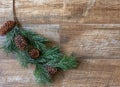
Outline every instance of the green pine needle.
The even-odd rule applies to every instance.
[[[22,34],[27,40],[29,44],[42,51],[46,51],[46,44],[48,41],[49,40],[45,38],[29,30],[29,31],[24,29],[20,29],[21,36]]]
[[[10,31],[6,36],[6,41],[3,43],[5,43],[2,48],[6,51],[5,52],[9,53],[11,52],[13,52],[11,53],[16,52],[16,50],[18,50],[16,46],[15,47],[14,38],[17,33],[16,31],[16,27]]]
[[[31,60],[29,54],[28,56],[28,52],[23,51],[25,52],[19,51],[16,52],[17,60],[20,62],[21,66],[22,66],[26,68],[26,66],[27,68],[30,61]]]
[[[51,77],[47,71],[45,67],[39,64],[37,64],[35,69],[34,74],[36,78],[36,80],[37,82],[42,84],[42,85],[46,84],[50,84],[52,81]]]
[[[52,60],[56,58],[58,58],[62,55],[58,47],[55,47],[48,49],[43,56],[44,57],[47,59]]]
[[[71,56],[72,57],[63,56],[63,57],[56,65],[55,63],[55,67],[61,68],[63,70],[67,70],[71,69],[76,68],[78,64],[77,63],[76,59],[75,58]]]
[[[47,42],[48,44],[48,39],[45,38],[31,31],[25,30],[26,29],[21,29],[17,26],[15,26],[6,36],[6,40],[2,48],[8,53],[9,53],[13,52],[12,53],[16,54],[17,58],[17,59],[23,67],[28,67],[28,64],[34,64],[36,67],[34,72],[35,78],[36,76],[36,81],[40,83],[41,84],[48,84],[52,82],[52,79],[50,75],[45,67],[46,65],[50,65],[49,66],[63,70],[65,70],[72,69],[77,67],[77,63],[75,58],[71,56],[70,57],[66,56],[62,53],[61,52],[59,47],[54,47],[48,48],[46,45]],[[16,46],[14,40],[15,36],[17,36],[18,35],[23,35],[21,36],[25,37],[26,41],[28,42],[28,46],[32,46],[33,47],[39,49],[42,53],[42,54],[39,58],[35,59],[32,59],[29,55],[28,51],[28,47],[23,51],[20,51]]]

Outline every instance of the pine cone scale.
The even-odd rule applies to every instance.
[[[35,59],[39,57],[41,54],[41,52],[37,49],[34,48],[29,50],[29,54],[31,57],[31,58]]]
[[[49,73],[53,75],[57,73],[57,68],[52,67],[50,66],[46,66],[47,69]]]
[[[16,23],[13,21],[7,21],[0,29],[0,35],[4,35],[8,33],[15,25]]]
[[[19,35],[15,37],[14,40],[16,45],[20,50],[24,50],[26,48],[27,44],[27,42],[23,36]]]

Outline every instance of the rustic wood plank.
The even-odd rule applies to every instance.
[[[72,1],[68,0],[45,0],[47,1],[39,0],[40,1],[36,0],[32,1],[33,0],[26,1],[28,0],[20,0],[16,1],[16,10],[18,18],[19,19],[21,23],[25,24],[48,23],[67,23],[72,22],[77,23],[75,22],[86,23],[106,23],[120,23],[119,19],[120,15],[119,16],[120,7],[119,5],[120,1],[118,0],[113,1],[113,0],[77,0]],[[1,17],[0,15],[1,21],[12,19],[12,0],[7,1],[3,0],[0,2]]]
[[[65,72],[63,76],[60,72],[60,74],[56,76],[55,81],[51,87],[120,87],[120,78],[119,80],[120,74],[120,23],[119,19],[120,15],[120,0],[16,0],[16,10],[18,18],[23,25],[24,28],[32,30],[39,34],[43,35],[56,44],[62,47],[63,52],[64,52],[68,55],[72,54],[81,58],[79,68]],[[13,54],[5,55],[7,54],[0,49],[0,87],[40,87],[35,81],[33,74],[34,66],[30,64],[28,69],[22,68],[17,60]],[[12,0],[0,0],[0,26],[7,20],[13,19],[12,10]],[[0,45],[1,47],[6,37],[0,37]]]
[[[101,24],[106,23],[112,23],[110,24],[114,23],[119,24],[120,22],[119,18],[120,16],[120,0],[90,0],[95,2],[93,4],[92,6],[86,14],[85,13],[84,23],[94,23],[92,24],[97,23],[103,23]]]
[[[119,87],[120,86],[119,82],[120,81],[116,79],[119,77],[117,77],[118,75],[119,74],[114,74],[115,72],[119,73],[119,69],[118,71],[119,66],[119,62],[118,61],[120,60],[110,60],[106,59],[100,60],[102,59],[98,60],[100,59],[87,59],[82,61],[81,60],[80,68],[79,66],[79,71],[73,71],[66,73],[66,77],[65,81],[64,86],[69,87],[73,86],[76,87],[116,87],[114,86],[118,87],[117,86]],[[115,78],[116,76],[117,78]],[[72,84],[69,84],[70,83]]]
[[[83,14],[86,10],[88,1],[86,0],[76,0],[72,1],[68,0],[45,0],[47,1],[39,0],[28,0],[30,1],[26,0],[17,0],[16,3],[16,11],[18,18],[22,24],[29,24],[50,23],[57,23],[72,22],[74,21],[75,22],[79,20],[83,15]],[[0,18],[1,21],[5,21],[9,19],[13,19],[12,10],[12,0],[7,1],[3,0],[4,1],[0,1],[0,6],[1,14]]]
[[[56,80],[52,87],[63,87],[61,86],[70,87],[72,86],[77,87],[98,87],[115,86],[120,86],[119,81],[119,77],[120,69],[119,71],[120,63],[119,65],[120,59],[115,60],[113,59],[107,60],[109,59],[83,59],[85,60],[81,60],[81,62],[78,68],[78,69],[71,70],[64,73],[64,77],[61,77],[61,75],[56,77]],[[34,78],[32,74],[32,70],[35,68],[32,66],[31,66],[27,69],[21,68],[21,67],[17,61],[13,59],[5,60],[7,59],[2,59],[2,61],[0,61],[0,66],[4,66],[5,67],[0,67],[0,86],[9,87],[25,87],[23,86],[30,87],[40,87],[35,83]]]
[[[90,58],[120,58],[120,29],[118,28],[109,28],[101,27],[100,29],[100,26],[82,25],[78,25],[70,24],[72,25],[67,24],[63,24],[65,25],[62,25],[62,29],[60,31],[61,41],[60,39],[61,43],[60,43],[64,51],[65,52],[70,55],[71,54],[73,54],[79,57]]]

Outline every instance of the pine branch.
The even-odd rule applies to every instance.
[[[17,31],[16,33],[16,27],[14,27],[6,36],[6,41],[3,43],[5,43],[2,48],[6,51],[5,52],[9,53],[12,52],[12,53],[16,51],[17,50],[18,50],[16,46],[15,47],[14,38],[17,32],[18,33]]]
[[[21,66],[26,67],[28,67],[28,64],[30,63],[30,59],[31,61],[29,54],[28,56],[28,52],[24,51],[25,52],[20,51],[16,51],[17,60],[20,62]]]
[[[76,59],[74,57],[70,56],[71,57],[63,56],[64,57],[60,59],[59,62],[54,64],[53,66],[59,68],[63,70],[67,70],[71,69],[76,68],[78,64],[77,63]]]
[[[44,44],[48,42],[48,39],[45,38],[39,35],[32,31],[23,29],[20,29],[21,34],[30,40],[31,42],[36,41],[37,42],[38,41],[40,43],[44,43]]]
[[[58,47],[52,47],[54,48],[47,49],[47,50],[44,54],[43,52],[43,56],[41,56],[41,58],[36,61],[39,61],[39,63],[46,64],[51,61],[51,62],[55,62],[59,61],[59,59],[62,55],[62,54],[59,49]]]
[[[22,29],[20,29],[20,28],[16,26],[17,27],[15,27],[7,34],[5,43],[3,47],[6,52],[9,53],[11,52],[16,54],[17,56],[18,61],[20,62],[23,67],[27,67],[29,65],[27,64],[32,64],[36,65],[36,67],[34,73],[37,82],[43,84],[48,84],[52,82],[52,79],[45,66],[47,66],[47,65],[52,67],[55,68],[63,70],[66,70],[70,69],[75,68],[77,67],[77,63],[75,58],[71,56],[70,57],[66,56],[62,53],[61,52],[59,47],[54,47],[48,48],[46,45],[46,44],[48,41],[47,39],[31,31],[26,30]],[[25,50],[24,51],[20,51],[16,46],[14,39],[14,38],[19,35],[20,35],[24,37],[27,42],[27,46]],[[42,54],[36,59],[32,59],[30,56],[28,50],[29,52],[29,46],[31,46],[35,48],[36,48],[42,52]]]
[[[37,59],[35,60],[30,61],[33,63],[36,64],[38,63],[43,64],[44,64],[44,65],[49,63],[47,62],[51,62],[55,63],[59,61],[63,54],[61,53],[58,47],[52,47],[54,48],[47,49],[47,51],[43,53],[44,54]]]
[[[59,47],[54,47],[49,49],[44,53],[43,57],[46,57],[44,58],[52,60],[58,58],[63,54],[60,52],[60,51]]]
[[[43,85],[46,84],[44,85],[49,84],[53,81],[52,80],[48,72],[45,67],[39,64],[37,64],[35,69],[34,74],[36,78],[36,81],[39,83]]]
[[[29,44],[42,51],[46,51],[46,44],[48,41],[49,40],[45,38],[29,30],[28,32],[28,30],[20,29],[21,36],[22,34],[27,40]]]
[[[31,42],[34,47],[42,51],[43,52],[45,52],[47,49],[46,45],[37,41],[32,40],[34,41],[32,42]]]

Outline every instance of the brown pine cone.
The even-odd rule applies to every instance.
[[[50,66],[46,66],[47,69],[50,74],[53,75],[57,73],[57,68],[52,67]]]
[[[31,57],[31,58],[35,59],[39,57],[41,55],[41,51],[40,51],[37,49],[34,48],[29,50],[29,54]]]
[[[15,25],[16,24],[15,21],[7,21],[0,29],[0,35],[4,35],[8,33]]]
[[[23,36],[19,35],[15,37],[14,40],[16,45],[20,50],[24,50],[26,48],[27,44],[27,42]]]

